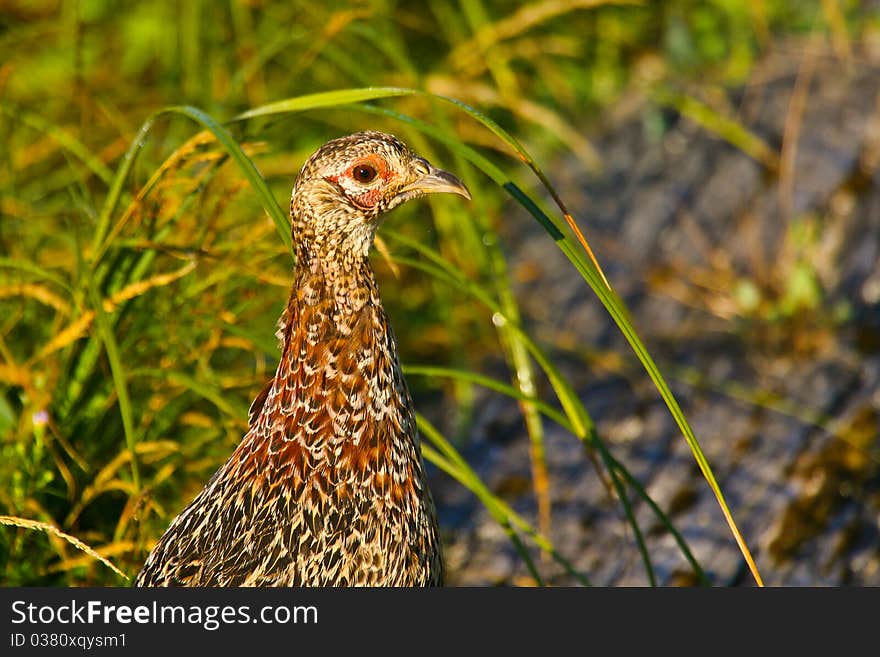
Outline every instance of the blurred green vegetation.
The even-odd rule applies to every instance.
[[[845,47],[848,15],[858,2],[713,1],[619,2],[588,0],[372,2],[148,1],[0,2],[0,425],[0,515],[33,519],[75,536],[133,576],[167,524],[230,453],[245,429],[249,402],[272,372],[277,350],[273,333],[291,281],[291,259],[251,188],[212,137],[185,119],[173,115],[156,120],[110,217],[103,213],[116,172],[144,120],[162,107],[189,104],[222,120],[271,101],[340,88],[388,85],[411,87],[451,96],[479,108],[522,141],[541,162],[571,151],[588,174],[602,165],[586,134],[628,95],[654,94],[685,113],[688,109],[760,160],[763,146],[686,92],[689,79],[725,86],[741,83],[768,44],[789,34],[828,33]],[[283,205],[303,158],[328,138],[370,127],[395,131],[425,155],[464,177],[475,193],[476,224],[463,231],[460,205],[443,198],[400,210],[389,223],[402,239],[388,239],[394,256],[374,259],[406,361],[479,371],[483,359],[503,352],[521,394],[534,395],[533,373],[521,346],[493,324],[486,308],[463,302],[451,289],[403,262],[416,254],[406,239],[429,245],[471,278],[490,286],[510,317],[517,317],[494,227],[504,219],[505,197],[450,151],[392,118],[342,107],[229,125]],[[59,534],[6,527],[0,529],[0,583],[7,585],[124,584],[124,580]],[[509,168],[497,139],[482,125],[418,96],[384,101],[376,105],[440,126]],[[446,428],[459,440],[467,434],[472,384],[460,379],[441,384],[412,375],[416,399],[446,393],[457,413]],[[523,407],[532,440],[536,495],[547,495],[535,408]],[[803,272],[780,311],[815,302],[809,271]],[[756,305],[755,291],[744,284],[741,303]],[[547,530],[550,509],[542,507],[541,530]],[[96,230],[107,220],[107,239],[96,239]]]

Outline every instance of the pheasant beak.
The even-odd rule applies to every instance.
[[[401,202],[427,194],[434,193],[453,193],[470,200],[471,196],[469,190],[457,177],[446,171],[435,168],[426,162],[428,172],[402,188],[395,196],[395,200]]]

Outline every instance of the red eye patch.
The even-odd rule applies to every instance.
[[[391,175],[384,159],[377,155],[368,155],[359,159],[343,174],[358,183],[363,184],[368,184],[379,178],[386,182]]]
[[[383,192],[383,185],[369,186],[378,180],[386,184],[394,175],[384,158],[375,154],[370,154],[359,158],[349,167],[339,174],[325,178],[338,185],[349,200],[359,207],[369,209],[375,206],[381,199]]]

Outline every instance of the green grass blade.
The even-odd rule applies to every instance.
[[[429,265],[418,260],[397,256],[397,261],[422,270],[452,285],[483,303],[515,332],[546,374],[567,416],[566,427],[575,435],[589,445],[598,449],[606,468],[624,472],[624,476],[643,498],[650,500],[649,504],[660,520],[672,533],[687,559],[701,578],[705,581],[705,576],[680,534],[674,527],[671,521],[650,498],[634,477],[612,456],[596,433],[594,424],[572,388],[542,350],[518,324],[507,320],[500,306],[478,286],[468,279],[437,253],[420,242],[404,237],[387,230],[386,235],[415,249],[436,265]],[[641,537],[641,533],[627,499],[619,487],[615,486],[625,509],[628,522],[632,523],[634,535],[640,543],[639,547],[643,560],[648,555]],[[646,569],[651,579],[653,569],[646,560]]]
[[[236,140],[222,124],[200,109],[189,106],[172,106],[157,111],[146,120],[126,153],[113,181],[110,191],[99,216],[92,250],[93,254],[102,254],[104,250],[103,243],[108,232],[111,219],[120,198],[123,185],[129,174],[137,155],[143,147],[146,137],[157,119],[164,115],[177,114],[185,116],[195,121],[214,134],[218,141],[224,148],[255,190],[264,208],[273,221],[283,242],[288,250],[292,252],[292,241],[289,222],[286,213],[282,211],[264,179],[252,161],[244,152]],[[98,260],[93,260],[93,267],[97,265]]]
[[[109,191],[98,217],[92,248],[92,269],[96,267],[100,261],[96,254],[102,253],[102,245],[109,229],[112,217],[123,191],[123,186],[131,170],[137,155],[143,147],[145,139],[154,124],[157,114],[153,114],[145,121],[127,150],[112,180]]]
[[[232,121],[238,121],[273,115],[292,113],[363,102],[377,99],[413,95],[422,95],[426,92],[400,87],[367,87],[365,88],[348,89],[304,95],[267,104],[242,113],[236,116]]]
[[[243,151],[236,140],[222,124],[200,109],[190,106],[169,107],[164,112],[181,114],[194,120],[213,133],[219,142],[238,166],[242,173],[257,193],[263,207],[273,221],[280,236],[288,251],[292,252],[292,241],[290,225],[287,213],[281,209],[263,177],[252,161]]]
[[[403,365],[404,373],[408,376],[422,376],[448,378],[455,378],[479,385],[516,399],[527,401],[547,417],[555,422],[561,427],[575,435],[574,427],[564,415],[541,400],[524,395],[519,389],[489,377],[468,371],[433,366]],[[629,485],[650,508],[660,522],[673,537],[688,562],[701,582],[709,584],[708,578],[684,538],[667,515],[650,496],[639,481],[605,448],[604,443],[596,434],[584,439],[586,444],[595,446],[601,450],[602,458],[607,468],[623,477]]]
[[[447,280],[450,284],[465,292],[485,305],[497,316],[497,321],[505,322],[523,343],[546,374],[577,436],[582,437],[588,436],[594,425],[576,394],[566,380],[552,363],[543,351],[521,327],[507,318],[499,304],[479,286],[453,269],[435,252],[424,244],[411,240],[391,231],[386,231],[386,235],[413,248],[430,259],[439,259],[438,266],[431,266],[421,261],[400,256],[396,256],[397,261],[422,270],[441,279]]]
[[[540,587],[544,584],[531,556],[506,516],[492,500],[482,494],[482,490],[468,484],[469,479],[458,465],[451,462],[431,446],[422,444],[421,448],[424,458],[433,464],[470,490],[475,493],[494,519],[500,525],[517,552],[522,558],[531,575]]]
[[[569,573],[585,586],[590,586],[589,580],[569,562],[557,552],[551,541],[536,531],[533,527],[502,500],[492,493],[456,450],[431,423],[417,413],[417,423],[422,434],[437,449],[437,453],[428,445],[422,444],[422,450],[426,458],[443,469],[445,464],[451,464],[446,471],[476,495],[495,519],[505,530],[517,528],[525,533],[543,550],[547,553]],[[515,542],[515,546],[519,550],[521,545]]]
[[[602,284],[592,264],[584,259],[583,255],[571,248],[569,243],[563,250],[582,272],[621,331],[624,335],[663,399],[682,433],[703,475],[715,496],[727,523],[757,583],[763,587],[762,579],[748,547],[737,526],[719,485],[700,445],[675,397],[634,328],[623,303],[612,289]]]
[[[95,320],[97,331],[106,351],[117,396],[127,447],[131,456],[131,468],[135,491],[140,491],[140,477],[135,448],[137,442],[135,433],[131,400],[128,391],[126,372],[123,366],[117,342],[110,322],[103,308],[103,303],[92,279],[89,285],[88,291],[91,304],[95,312]]]
[[[656,578],[650,556],[641,530],[624,487],[620,479],[618,471],[612,464],[608,450],[603,441],[599,440],[594,430],[589,442],[598,448],[604,464],[611,477],[612,485],[623,508],[628,522],[632,528],[639,552],[643,562],[650,585],[656,586]]]
[[[460,289],[467,292],[488,306],[496,314],[496,320],[503,321],[529,351],[544,371],[551,383],[567,415],[576,436],[593,446],[597,446],[608,470],[627,519],[632,528],[651,584],[656,584],[653,568],[642,533],[624,488],[618,479],[609,459],[609,455],[602,441],[598,440],[594,424],[572,388],[542,350],[521,327],[506,318],[502,309],[475,284],[462,276],[447,272],[452,266],[447,264],[446,269],[450,282]],[[430,253],[430,258],[435,261],[442,260],[439,254],[411,240],[397,236],[400,241],[405,241],[424,253]],[[422,267],[416,260],[397,259],[415,267]]]
[[[418,365],[403,365],[403,372],[408,376],[419,376],[447,378],[473,383],[520,401],[524,401],[532,405],[547,417],[571,433],[575,433],[572,425],[562,413],[536,397],[524,393],[518,388],[492,378],[471,371],[442,367]]]
[[[703,585],[712,585],[708,577],[693,554],[686,540],[678,530],[667,515],[650,496],[639,481],[618,461],[607,450],[603,455],[603,460],[625,479],[628,485],[632,487],[643,501],[647,504],[663,526],[669,531],[684,556]],[[604,446],[601,441],[597,441],[598,445]]]

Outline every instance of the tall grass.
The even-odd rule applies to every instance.
[[[306,2],[276,3],[259,10],[231,1],[209,20],[207,7],[155,0],[118,13],[99,3],[68,3],[32,16],[0,36],[1,149],[0,191],[0,509],[12,525],[0,528],[3,584],[123,584],[102,559],[132,576],[164,527],[226,457],[245,429],[249,401],[271,372],[277,353],[272,328],[293,276],[288,221],[282,207],[299,162],[325,139],[369,126],[397,133],[424,154],[456,171],[475,192],[467,217],[442,199],[400,210],[381,234],[401,278],[383,283],[415,391],[423,390],[423,377],[446,381],[460,417],[446,429],[419,418],[427,458],[477,496],[508,534],[536,582],[557,571],[590,582],[551,542],[552,516],[543,441],[544,422],[554,422],[588,445],[610,484],[644,563],[646,583],[657,581],[651,550],[637,520],[635,505],[645,504],[677,541],[684,561],[708,582],[678,529],[598,435],[583,403],[522,319],[495,228],[516,205],[538,221],[616,322],[675,418],[756,577],[757,570],[688,422],[609,282],[544,166],[556,152],[571,150],[587,171],[602,165],[580,125],[637,83],[645,56],[662,65],[653,82],[659,99],[695,113],[728,138],[769,159],[763,143],[670,88],[676,76],[711,70],[721,82],[742,76],[760,41],[783,17],[797,28],[799,18],[776,1],[740,11],[720,3],[693,10],[684,1],[642,6],[604,2],[561,3],[541,0],[511,11],[502,3],[429,1],[422,10],[381,1],[325,8]],[[538,516],[533,524],[487,487],[459,452],[471,412],[474,385],[517,400],[529,439]],[[480,364],[487,353],[503,355],[511,374],[506,382],[483,375]],[[554,398],[537,397],[542,379],[549,382]],[[555,201],[553,211],[538,200],[543,193]]]

